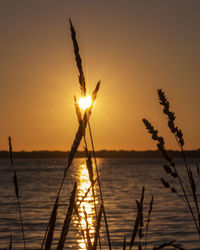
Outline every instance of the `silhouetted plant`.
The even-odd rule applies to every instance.
[[[82,115],[79,107],[76,100],[76,97],[74,97],[76,112],[78,118],[79,126],[68,157],[68,161],[66,166],[65,167],[63,176],[55,201],[47,227],[45,233],[42,243],[41,248],[42,250],[46,239],[48,232],[52,234],[50,238],[52,242],[53,233],[55,225],[56,219],[56,215],[57,209],[59,205],[59,198],[66,176],[67,173],[72,164],[75,155],[83,137],[85,141],[85,131],[88,121],[89,123],[89,118],[92,113],[92,109],[97,96],[98,91],[100,86],[100,81],[99,81],[96,86],[93,92],[92,97],[92,104],[90,108],[83,113],[85,114]],[[76,33],[71,21],[70,19],[71,38],[72,37],[73,44],[76,62],[79,73],[79,81],[81,92],[81,93],[84,97],[86,94],[86,84],[83,70],[82,65],[82,60],[79,53],[79,49],[78,44],[76,38]],[[45,242],[50,244],[49,240]],[[98,178],[98,182],[100,186],[99,180]],[[93,182],[92,189],[94,184]],[[51,226],[51,229],[48,228]]]
[[[86,108],[85,114],[87,114],[87,121],[85,122],[86,126],[88,124],[89,129],[89,133],[92,146],[93,155],[95,164],[95,168],[97,176],[97,181],[99,189],[102,208],[106,229],[107,236],[109,247],[110,250],[112,249],[111,245],[110,236],[109,232],[107,219],[104,205],[104,201],[101,186],[98,170],[95,153],[94,145],[91,128],[89,120],[93,107],[95,101],[100,87],[100,81],[98,81],[96,86],[92,94],[92,104],[87,110]],[[86,84],[82,66],[82,60],[80,56],[79,51],[78,43],[76,39],[76,33],[70,18],[70,20],[71,35],[73,43],[76,62],[79,73],[79,82],[82,95],[85,96],[87,92],[86,88]],[[85,129],[83,134],[85,147],[87,156],[87,166],[89,174],[90,178],[91,181],[92,179],[92,173],[91,163],[92,165],[91,159],[88,158],[88,151],[86,139],[85,134]],[[81,113],[78,106],[76,102],[76,97],[75,99],[75,103],[76,111],[79,123],[82,121],[81,117]],[[93,197],[94,195],[94,190],[93,192]],[[90,166],[88,166],[89,162]],[[96,211],[96,215],[97,217],[97,213]],[[99,238],[100,240],[100,235]]]
[[[163,90],[159,88],[158,95],[160,103],[163,107],[163,113],[167,116],[168,120],[168,126],[171,132],[174,136],[182,154],[185,168],[187,176],[187,181],[185,181],[183,177],[181,177],[178,171],[175,163],[173,159],[169,155],[166,149],[165,150],[165,145],[163,137],[159,136],[158,137],[158,133],[147,119],[142,119],[148,132],[152,135],[152,139],[157,142],[157,147],[164,157],[168,163],[163,165],[164,170],[167,175],[177,181],[181,187],[182,195],[167,181],[163,178],[160,179],[162,183],[165,188],[178,195],[178,197],[182,199],[186,205],[189,211],[192,216],[195,226],[200,237],[200,217],[199,204],[197,196],[196,187],[196,183],[194,178],[194,174],[190,166],[187,161],[183,147],[184,147],[184,142],[182,130],[178,128],[175,124],[175,120],[176,118],[174,112],[170,111],[170,105],[167,99]],[[199,169],[197,164],[197,175],[199,175]],[[193,202],[191,199],[192,196]],[[195,212],[196,209],[196,214]]]
[[[144,205],[143,207],[144,199],[145,189],[143,186],[141,194],[140,201],[136,200],[137,207],[137,211],[136,218],[134,224],[130,242],[128,248],[130,250],[137,246],[140,250],[149,248],[148,235],[149,227],[151,219],[151,215],[153,208],[153,204],[154,200],[152,195],[149,205],[149,208],[146,221],[145,219],[144,221],[145,210],[144,212]],[[161,249],[165,248],[166,247],[173,247],[176,249],[184,250],[183,246],[175,241],[170,241],[168,242],[160,243],[152,248],[152,250]],[[126,242],[126,237],[124,236],[123,246],[123,250],[126,250],[127,243]],[[136,238],[139,238],[138,242],[136,242]],[[145,239],[143,241],[143,239],[145,235]],[[144,231],[145,228],[145,233]]]
[[[95,233],[94,241],[93,246],[93,250],[96,250],[97,248],[97,241],[98,243],[100,229],[101,223],[102,214],[103,210],[103,206],[101,204],[101,207],[100,207],[96,222]]]
[[[8,138],[9,142],[9,145],[10,159],[11,164],[12,168],[14,174],[13,179],[15,189],[15,193],[17,201],[17,203],[20,219],[22,233],[24,246],[24,249],[26,249],[26,246],[25,235],[23,222],[22,215],[21,206],[20,202],[19,191],[18,181],[17,174],[14,163],[13,157],[12,146],[11,137]],[[12,248],[12,236],[10,236],[10,248]]]
[[[57,215],[58,204],[58,200],[57,198],[55,205],[54,205],[52,213],[50,218],[49,225],[48,229],[47,236],[45,244],[45,250],[50,250],[51,248],[52,243],[53,239],[54,232],[55,226]]]
[[[96,158],[93,137],[89,119],[100,87],[100,80],[96,86],[92,94],[92,105],[82,114],[75,95],[74,97],[74,103],[79,125],[79,126],[68,157],[68,162],[64,169],[64,173],[56,198],[47,229],[48,234],[46,242],[46,249],[50,249],[53,238],[53,232],[55,229],[56,216],[59,203],[59,197],[67,172],[73,161],[75,155],[82,139],[84,140],[84,145],[86,157],[86,166],[88,171],[89,179],[91,184],[82,199],[77,205],[76,200],[76,184],[74,187],[71,196],[67,214],[66,215],[58,244],[57,249],[61,250],[64,248],[69,228],[72,215],[76,216],[79,222],[80,232],[85,244],[87,250],[96,250],[98,246],[98,240],[100,249],[101,249],[100,231],[102,214],[103,212],[108,242],[108,248],[112,249],[110,237],[104,203]],[[138,249],[147,248],[148,244],[148,234],[151,215],[153,207],[153,195],[150,202],[146,223],[144,226],[144,209],[143,205],[145,188],[143,186],[140,201],[136,201],[137,207],[137,213],[129,246],[131,250],[135,245],[135,240],[138,235]],[[165,172],[174,178],[178,178],[183,188],[183,192],[185,191],[183,186],[184,184],[178,174],[174,161],[168,154],[165,148],[164,139],[158,135],[158,133],[148,121],[144,118],[145,125],[149,132],[152,136],[153,140],[157,141],[157,146],[169,164],[164,166]],[[83,211],[86,228],[82,228],[80,215],[79,212],[79,208],[84,199],[88,196],[90,189],[92,189],[96,218],[95,234],[93,244],[91,238],[87,212],[83,206]],[[72,37],[76,63],[79,73],[79,83],[81,91],[81,95],[84,97],[87,93],[85,77],[82,66],[82,60],[79,51],[79,47],[76,38],[76,33],[71,21],[70,19],[71,38]],[[175,127],[174,122],[175,118],[174,114],[169,112],[169,105],[162,93],[162,105],[166,105],[165,111],[172,122],[169,124],[179,141],[179,145],[183,146],[183,142],[182,133],[179,129]],[[166,247],[173,247],[177,249],[183,249],[182,246],[174,241],[165,242],[152,248],[155,249],[162,249]],[[100,205],[98,213],[95,202],[95,195],[94,186],[97,180],[100,197]],[[92,147],[92,156],[88,148],[86,137],[86,130],[88,124],[89,134]],[[176,193],[175,188],[170,186],[163,178],[162,181],[166,188],[170,188],[171,192]],[[127,241],[124,235],[123,249],[126,249]],[[93,170],[93,158],[96,172]],[[188,207],[190,204],[188,200]]]
[[[65,217],[64,224],[63,222],[63,227],[61,232],[59,242],[57,248],[57,250],[61,250],[65,247],[64,246],[67,236],[69,228],[73,213],[73,211],[75,207],[75,201],[77,188],[77,184],[75,181],[74,185],[73,190],[72,190],[69,204],[67,213]]]
[[[80,201],[78,203],[77,194],[77,184],[75,180],[69,202],[67,211],[64,219],[62,228],[59,239],[57,243],[57,250],[63,250],[66,242],[72,218],[76,216],[79,223],[80,234],[84,241],[87,250],[95,250],[99,247],[101,250],[101,243],[100,232],[102,216],[104,217],[106,232],[108,243],[108,249],[112,249],[107,219],[101,185],[96,157],[93,137],[90,122],[90,118],[101,82],[98,81],[92,95],[92,105],[82,114],[75,95],[74,97],[74,103],[78,120],[78,129],[73,142],[71,148],[58,191],[56,195],[55,200],[48,223],[44,237],[42,242],[41,249],[51,250],[56,225],[56,221],[58,212],[60,195],[69,169],[71,166],[82,139],[84,140],[84,144],[86,160],[86,166],[91,184]],[[189,190],[193,196],[195,205],[200,218],[197,197],[196,186],[191,168],[188,166],[183,148],[184,144],[183,135],[182,131],[174,124],[175,118],[174,113],[170,111],[168,102],[163,91],[159,90],[158,92],[161,105],[164,107],[164,113],[169,117],[168,125],[171,131],[175,136],[183,156],[189,180],[189,187],[179,175],[175,163],[166,150],[163,137],[158,136],[158,132],[145,118],[143,121],[148,131],[152,135],[152,139],[156,141],[158,149],[161,151],[168,164],[163,166],[165,171],[168,175],[176,180],[178,180],[184,195],[184,200],[192,215],[198,231],[199,233],[200,223],[200,219],[199,220],[199,226],[196,218],[187,193],[185,189],[189,189]],[[139,250],[143,248],[146,250],[148,245],[148,234],[154,200],[153,195],[150,201],[146,221],[144,214],[144,197],[145,189],[143,186],[142,190],[140,200],[136,200],[137,210],[136,218],[134,223],[130,241],[128,245],[129,249],[130,250],[137,245]],[[91,189],[92,191],[96,217],[94,235],[93,239],[91,238],[87,212],[83,205],[83,211],[86,228],[82,228],[80,214],[79,212],[81,204],[88,195]],[[82,60],[79,51],[79,47],[76,38],[76,33],[71,21],[69,19],[71,34],[75,56],[76,63],[79,74],[78,78],[82,97],[86,96],[87,92],[86,86],[86,82],[82,66]],[[10,160],[14,173],[14,177],[15,193],[17,198],[19,211],[24,243],[24,248],[26,249],[25,239],[19,197],[19,190],[16,171],[14,165],[12,154],[12,149],[11,138],[9,137]],[[168,241],[153,247],[153,250],[162,249],[168,247],[173,247],[181,250],[185,249],[179,244],[174,241]],[[175,188],[164,179],[161,177],[161,181],[165,187],[182,198]],[[90,139],[92,147],[92,153],[89,151],[86,138],[86,130],[88,126]],[[96,196],[94,187],[97,182],[99,193],[99,210],[96,205]],[[123,245],[123,249],[125,250],[127,245],[126,235],[124,236]],[[9,249],[12,249],[12,237],[10,237],[10,244]],[[199,177],[199,167],[197,163],[197,173]],[[93,162],[94,160],[95,171],[93,167]],[[138,237],[138,241],[136,244],[136,237]]]
[[[147,244],[147,240],[149,227],[151,214],[153,207],[153,203],[154,201],[153,196],[152,196],[149,207],[147,221],[146,226],[145,241],[145,250],[146,250]]]
[[[10,234],[10,241],[9,246],[9,250],[12,250],[12,234]]]

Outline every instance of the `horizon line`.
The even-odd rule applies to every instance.
[[[100,150],[95,150],[95,152],[100,152],[104,151],[111,152],[139,152],[156,151],[160,151],[157,149],[148,149],[142,150],[126,149],[98,149]],[[42,149],[43,150],[14,150],[12,151],[16,153],[23,152],[27,153],[34,152],[61,152],[65,153],[66,152],[70,152],[70,150],[59,150],[55,149],[55,150]],[[184,151],[200,151],[200,146],[199,148],[193,149],[184,149]],[[170,151],[179,152],[181,151],[178,149],[166,149],[166,151]],[[0,152],[9,152],[9,150],[7,149],[2,149]],[[77,152],[86,152],[83,150],[77,150]],[[92,151],[92,148],[91,150],[88,151]]]

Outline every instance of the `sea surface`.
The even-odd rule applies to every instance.
[[[143,185],[145,188],[143,213],[144,221],[144,235],[150,201],[153,194],[154,200],[147,240],[147,249],[151,249],[155,246],[164,242],[173,241],[182,244],[184,248],[189,250],[200,249],[200,242],[191,216],[182,200],[182,196],[178,196],[162,186],[160,179],[162,176],[167,180],[172,180],[172,186],[176,188],[181,195],[180,189],[175,180],[166,175],[162,167],[165,162],[161,157],[154,159],[97,159],[101,186],[108,223],[109,230],[113,249],[122,249],[124,238],[125,237],[128,247],[136,218],[137,208],[136,200],[140,200],[141,193]],[[28,249],[40,249],[44,235],[56,196],[64,171],[66,160],[60,159],[16,159],[15,163],[18,179],[21,207],[24,224],[26,243]],[[91,242],[94,240],[95,222],[96,222],[95,207],[98,211],[100,203],[99,189],[96,181],[94,190],[95,196],[94,202],[92,189],[80,205],[80,202],[90,186],[90,182],[88,172],[85,163],[85,159],[75,159],[71,168],[67,174],[64,186],[61,193],[59,204],[57,220],[52,249],[56,249],[65,217],[67,211],[71,193],[75,179],[78,183],[76,204],[79,205],[79,220],[74,213],[70,226],[68,235],[66,240],[65,249],[85,249],[85,241],[80,232],[82,231],[86,235],[87,227]],[[9,247],[10,235],[12,235],[12,241],[13,249],[23,249],[23,244],[17,204],[13,182],[13,172],[9,160],[0,160],[0,249],[4,249]],[[104,218],[102,217],[100,234],[102,249],[108,249],[107,238],[105,228]],[[182,178],[185,178],[185,168],[182,159],[176,159],[175,162]],[[200,159],[188,159],[196,174],[196,162],[200,162]],[[200,185],[200,180],[197,179],[197,191],[199,199]],[[136,237],[136,246],[132,249],[137,249],[138,239]],[[141,241],[144,243],[145,236]]]

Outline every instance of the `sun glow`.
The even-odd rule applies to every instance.
[[[87,95],[88,96],[82,97],[80,98],[78,102],[79,107],[83,110],[87,109],[88,108],[92,105],[92,101],[91,96]]]

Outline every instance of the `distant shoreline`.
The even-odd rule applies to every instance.
[[[162,157],[162,155],[158,150],[152,151],[154,150],[139,151],[113,150],[100,150],[95,152],[97,158],[157,158]],[[13,152],[13,157],[16,158],[22,158],[26,159],[37,158],[45,159],[45,158],[49,159],[54,158],[67,158],[69,154],[69,151],[66,152],[62,151],[20,151],[16,152]],[[196,150],[187,150],[185,151],[186,157],[195,158],[200,158],[200,149]],[[182,156],[181,152],[172,150],[169,150],[168,152],[170,156],[175,157],[182,157]],[[9,157],[9,151],[0,151],[0,159],[8,159]],[[75,157],[78,158],[85,157],[85,152],[83,151],[78,151]]]

